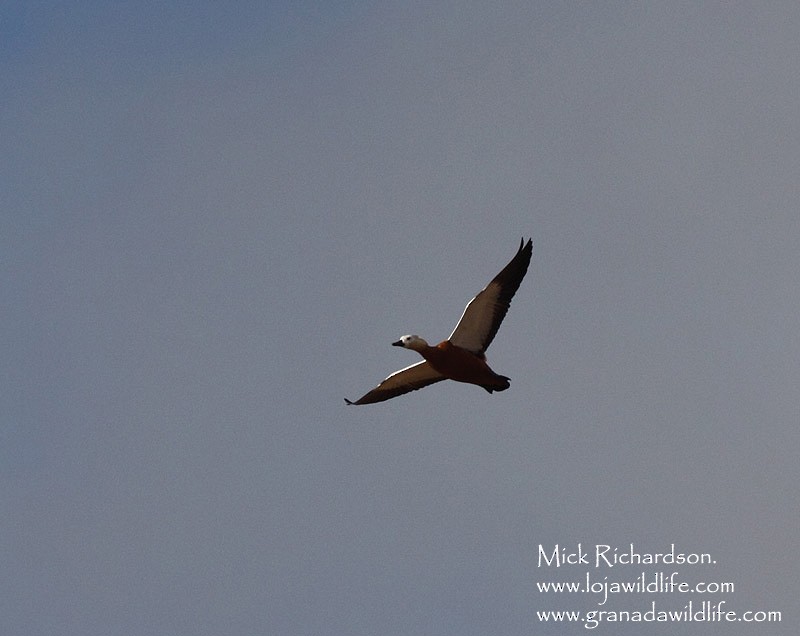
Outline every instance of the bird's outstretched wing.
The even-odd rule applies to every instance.
[[[345,402],[350,405],[361,405],[384,401],[411,391],[416,390],[445,379],[443,375],[436,371],[425,361],[421,361],[392,374],[385,379],[375,388],[354,402],[345,398]]]
[[[483,355],[495,336],[509,308],[511,301],[526,273],[532,256],[532,239],[523,245],[524,239],[522,239],[517,253],[501,272],[480,292],[468,303],[458,323],[449,338],[450,342],[477,355]]]

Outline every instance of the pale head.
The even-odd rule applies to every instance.
[[[416,335],[404,335],[397,341],[392,343],[393,346],[399,346],[418,351],[426,349],[429,345],[424,339]]]

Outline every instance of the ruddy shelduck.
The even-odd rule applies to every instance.
[[[349,405],[361,405],[384,401],[446,379],[478,385],[490,393],[509,389],[510,379],[494,372],[487,364],[485,352],[494,338],[526,273],[532,256],[532,241],[523,239],[516,254],[497,276],[467,304],[459,321],[447,340],[432,347],[418,335],[406,335],[390,344],[417,351],[424,360],[391,374],[376,387],[356,401],[344,400]]]

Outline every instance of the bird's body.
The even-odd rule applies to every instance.
[[[445,340],[434,347],[424,345],[411,347],[421,355],[433,369],[447,379],[481,386],[491,393],[493,391],[501,391],[510,387],[509,378],[496,374],[489,366],[486,361],[485,356],[476,354],[453,344],[450,340]]]
[[[478,385],[490,392],[507,390],[511,384],[509,378],[495,373],[486,363],[485,352],[494,337],[527,270],[532,256],[532,241],[521,244],[518,252],[508,265],[480,292],[468,303],[458,323],[448,339],[433,347],[417,335],[408,335],[391,344],[417,351],[425,360],[393,373],[374,389],[355,402],[345,399],[346,403],[359,405],[380,402],[446,379]]]

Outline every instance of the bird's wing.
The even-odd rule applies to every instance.
[[[495,336],[509,308],[511,301],[526,273],[532,256],[532,243],[530,239],[524,244],[522,239],[517,253],[501,272],[480,292],[468,303],[458,323],[449,338],[451,343],[479,355],[483,355]]]
[[[421,361],[392,374],[382,381],[377,387],[370,391],[355,402],[345,399],[348,404],[362,405],[384,401],[411,391],[417,390],[434,383],[446,379],[445,376],[436,371],[425,361]]]

